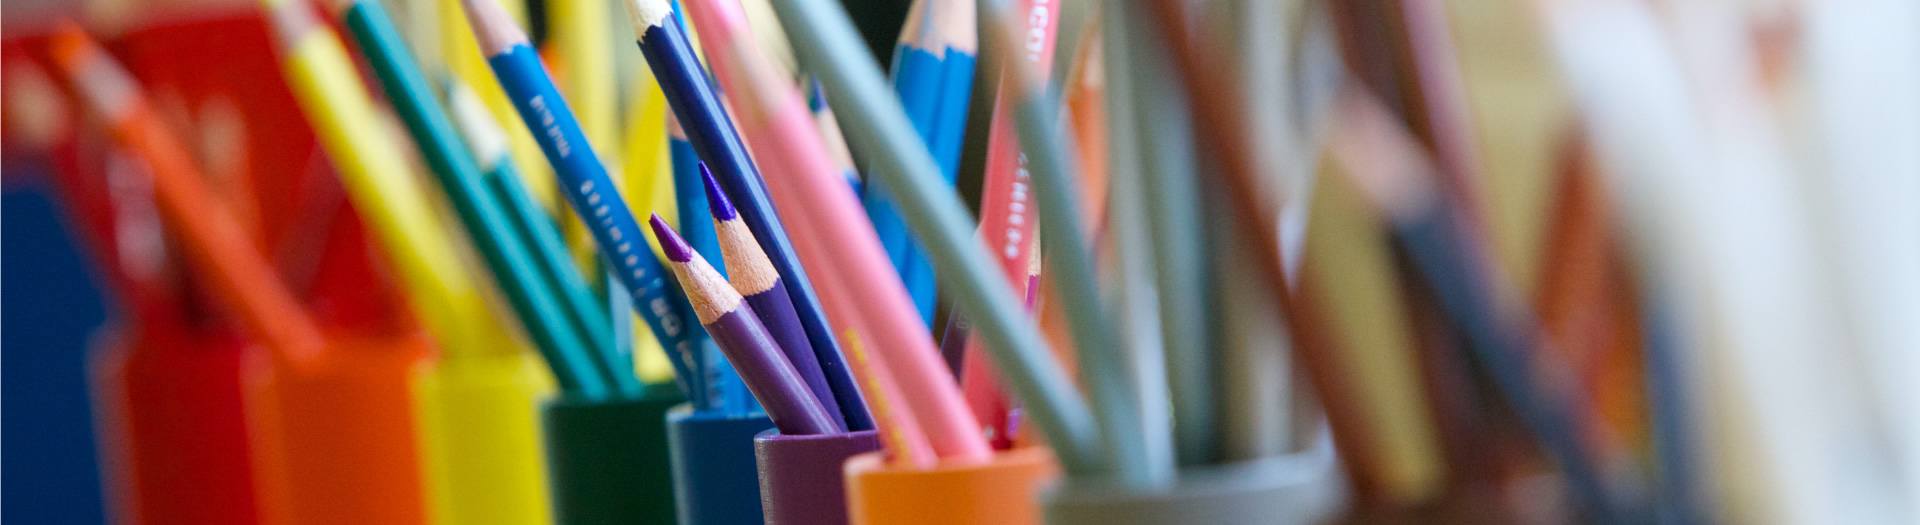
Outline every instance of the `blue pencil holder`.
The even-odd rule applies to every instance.
[[[680,525],[757,525],[763,523],[755,455],[754,436],[774,427],[765,414],[737,415],[694,411],[690,405],[682,404],[669,412],[666,417],[676,512]]]

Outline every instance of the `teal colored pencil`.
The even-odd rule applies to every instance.
[[[589,398],[604,397],[616,392],[638,394],[638,383],[628,374],[623,378],[597,357],[590,340],[567,318],[557,297],[538,272],[537,263],[515,233],[508,216],[482,184],[478,165],[462,146],[456,132],[417,64],[380,5],[366,0],[346,2],[342,17],[361,54],[365,56],[449,200],[477,248],[526,329],[549,362],[564,389]]]

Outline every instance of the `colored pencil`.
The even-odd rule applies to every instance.
[[[1513,408],[1564,473],[1565,480],[1581,509],[1602,520],[1623,516],[1587,449],[1567,399],[1555,387],[1540,384],[1534,371],[1545,362],[1537,349],[1544,342],[1531,317],[1502,301],[1499,291],[1493,287],[1477,243],[1471,242],[1464,218],[1448,205],[1433,179],[1438,177],[1415,142],[1378,103],[1350,94],[1337,111],[1340,116],[1331,141],[1331,153],[1392,227],[1394,242],[1399,244],[1424,282],[1440,300],[1440,307],[1467,340],[1465,346],[1491,379],[1504,401]]]
[[[460,0],[433,0],[437,5],[440,42],[436,59],[442,61],[446,69],[479,96],[496,124],[502,128],[508,138],[509,153],[514,162],[514,168],[535,201],[541,204],[550,216],[558,216],[561,203],[556,191],[553,177],[536,141],[524,127],[516,125],[519,116],[503,90],[494,79],[486,60],[476,43],[473,32],[461,29],[468,24]],[[511,12],[516,20],[526,20],[524,2],[504,0],[492,0]]]
[[[805,82],[808,106],[812,113],[814,121],[836,164],[844,173],[849,187],[857,196],[864,192],[862,179],[855,165],[851,152],[848,148],[843,134],[819,84],[816,79],[808,78]]]
[[[865,390],[875,424],[889,459],[894,463],[910,469],[926,469],[934,467],[938,460],[926,438],[912,418],[899,413],[893,401],[901,395],[888,372],[879,368],[879,364],[870,359],[856,332],[848,331],[842,336],[842,346],[846,351],[849,364]]]
[[[774,5],[805,68],[817,74],[839,114],[851,146],[869,159],[871,178],[888,182],[889,197],[899,204],[910,229],[930,255],[938,275],[944,275],[959,310],[966,312],[1011,390],[1024,402],[1023,409],[1043,433],[1068,472],[1087,473],[1100,471],[1100,438],[1082,397],[1054,359],[1032,321],[1018,308],[1019,300],[997,277],[989,257],[981,251],[967,209],[944,181],[937,163],[917,135],[867,51],[843,8],[821,0],[774,0]]]
[[[722,261],[721,246],[710,218],[710,193],[705,191],[703,177],[707,169],[686,137],[677,119],[669,112],[667,123],[672,168],[671,172],[680,234],[701,256],[711,261]],[[724,265],[718,268],[724,276],[730,272],[731,267]],[[811,346],[803,349],[810,351]]]
[[[323,347],[321,332],[288,287],[276,275],[273,268],[206,183],[187,149],[162,123],[149,106],[136,80],[115,62],[72,21],[60,21],[51,39],[52,54],[58,69],[78,91],[89,110],[99,117],[113,137],[147,165],[159,206],[188,255],[217,296],[267,348],[284,358],[308,358]]]
[[[1192,8],[1181,0],[1148,0],[1141,18],[1159,23],[1185,88],[1203,155],[1215,160],[1217,168],[1204,171],[1213,176],[1207,183],[1221,187],[1234,221],[1244,225],[1239,242],[1268,247],[1281,238],[1274,216],[1280,210],[1271,191],[1261,182],[1255,146],[1248,138],[1245,115],[1235,103],[1244,97],[1226,75],[1232,70],[1219,65],[1226,57],[1206,54],[1189,24],[1167,22],[1194,20]],[[1276,312],[1291,338],[1293,351],[1304,367],[1328,419],[1344,467],[1351,473],[1375,462],[1366,456],[1364,423],[1359,422],[1353,400],[1332,394],[1340,391],[1339,373],[1335,367],[1337,351],[1316,322],[1322,317],[1314,303],[1294,293],[1277,245],[1270,249],[1255,250],[1259,280],[1252,284],[1276,291]]]
[[[586,280],[567,257],[568,252],[551,218],[526,188],[511,159],[507,136],[493,119],[475,91],[456,78],[446,76],[444,80],[449,112],[473,158],[478,162],[485,183],[497,201],[502,203],[514,227],[514,232],[528,248],[541,274],[564,303],[568,320],[601,351],[610,351],[614,342],[607,312],[597,302]]]
[[[493,193],[484,186],[480,169],[471,154],[464,149],[452,123],[380,3],[367,0],[346,0],[339,3],[340,14],[359,51],[367,59],[426,162],[492,274],[520,320],[521,325],[548,362],[558,382],[563,386],[610,385],[628,395],[638,395],[639,385],[630,374],[617,373],[606,362],[595,359],[596,341],[568,318],[556,289],[540,273],[535,259]],[[607,394],[582,390],[581,395]],[[583,379],[598,373],[599,380]]]
[[[993,44],[989,48],[1004,66],[1002,105],[1013,104],[1021,142],[1026,156],[1040,210],[1047,265],[1053,283],[1075,307],[1066,311],[1078,355],[1081,384],[1088,390],[1095,409],[1094,417],[1105,435],[1107,447],[1105,461],[1116,482],[1130,486],[1152,486],[1171,482],[1171,469],[1157,469],[1146,461],[1150,456],[1141,437],[1146,423],[1140,418],[1138,392],[1129,386],[1130,372],[1098,289],[1097,277],[1081,221],[1073,162],[1075,149],[1060,122],[1057,99],[1046,94],[1040,74],[1014,51],[1017,42],[1026,42],[1020,21],[1033,17],[1015,17],[1008,0],[982,0],[981,17]]]
[[[284,76],[322,147],[334,165],[357,212],[364,217],[399,276],[411,306],[442,348],[450,352],[500,351],[512,347],[501,342],[514,340],[504,325],[495,321],[472,274],[460,262],[423,190],[417,184],[398,146],[404,142],[390,134],[388,125],[377,112],[343,46],[333,31],[315,19],[303,0],[267,0],[263,5],[278,41]],[[585,391],[600,392],[607,386],[582,385]]]
[[[712,229],[717,232],[720,249],[725,255],[725,265],[729,267],[728,279],[760,316],[762,322],[782,348],[788,359],[816,397],[823,400],[832,399],[832,394],[793,308],[791,299],[779,282],[781,278],[753,238],[751,233],[740,220],[736,210],[707,170],[701,165],[701,175],[711,213]],[[837,420],[843,419],[836,404],[829,403],[826,410]]]
[[[693,52],[693,45],[666,0],[625,0],[638,44],[668,101],[701,158],[706,161],[781,276],[833,392],[850,430],[866,430],[873,426],[834,339],[808,275],[795,253],[786,230],[768,197],[765,182],[756,169],[698,59]]]
[[[1169,424],[1172,410],[1166,371],[1167,361],[1158,316],[1152,253],[1152,226],[1146,214],[1114,212],[1109,221],[1114,289],[1111,302],[1128,358],[1136,373],[1134,386],[1139,393],[1141,419],[1148,423],[1141,436],[1149,465],[1166,466],[1175,465],[1173,431]],[[1143,110],[1135,105],[1133,68],[1143,67],[1135,53],[1132,10],[1139,9],[1132,3],[1114,3],[1103,6],[1100,49],[1106,74],[1107,152],[1109,210],[1146,210],[1150,196],[1142,169],[1144,148],[1138,127],[1145,122],[1138,116]]]
[[[635,309],[643,316],[663,349],[681,358],[704,351],[704,331],[685,323],[691,308],[647,245],[637,221],[617,193],[613,182],[552,82],[526,38],[500,7],[487,0],[464,0],[471,27],[490,65],[530,131],[534,131],[573,209],[587,221],[617,281],[631,294]],[[711,404],[725,400],[699,399],[700,394],[721,391],[715,384],[695,391],[695,399]]]
[[[783,434],[802,435],[837,433],[842,431],[840,422],[830,415],[786,357],[779,345],[761,322],[751,306],[714,268],[695,252],[656,214],[649,219],[651,227],[686,292],[701,323],[709,332],[773,421]]]
[[[842,175],[836,171],[794,85],[779,75],[747,38],[745,23],[737,5],[729,1],[689,2],[690,13],[701,28],[699,35],[726,95],[740,112],[738,120],[758,160],[792,171],[788,175],[767,180],[782,210],[803,218],[789,234],[812,239],[800,242],[800,255],[812,268],[828,270],[839,277],[820,289],[822,294],[848,296],[856,311],[831,312],[833,320],[860,318],[880,352],[874,355],[903,387],[903,403],[922,426],[941,458],[964,462],[985,460],[991,454],[966,413],[957,388],[938,357],[925,322],[916,316],[912,303],[897,279],[887,279],[886,257],[869,222],[863,221],[852,193],[845,191]]]
[[[955,120],[942,114],[951,104],[949,99],[959,99],[960,126],[964,126],[965,103],[969,100],[971,83],[971,53],[974,42],[972,13],[957,1],[937,0],[916,0],[910,9],[893,58],[892,84],[922,140],[937,159],[949,159],[933,149],[946,135],[963,133],[964,129],[941,129]],[[888,254],[925,322],[932,323],[936,296],[934,277],[893,203],[886,196],[886,190],[863,193],[863,204]],[[967,62],[964,84],[955,86],[961,93],[948,93],[948,59]],[[958,162],[941,164],[942,174],[952,184]]]
[[[1024,153],[1016,142],[1011,101],[1003,81],[996,89],[996,103],[991,119],[981,194],[979,229],[985,250],[993,255],[1000,266],[1005,284],[1017,292],[1024,290],[1036,225]],[[995,375],[985,359],[963,357],[963,362],[979,364],[974,368],[982,372],[971,379],[963,378],[963,384],[975,412],[994,434],[1005,434],[1006,410],[1012,407],[991,377]],[[1052,62],[1054,37],[1058,28],[1057,16],[1023,19],[1032,25],[1023,29],[1039,36],[1039,49],[1030,49],[1020,58],[1044,68]],[[1025,2],[1028,8],[1050,9],[1047,5]],[[970,351],[979,352],[977,344]]]
[[[1199,176],[1200,165],[1193,145],[1191,117],[1180,102],[1183,93],[1164,49],[1150,44],[1157,29],[1151,24],[1136,24],[1132,52],[1137,64],[1130,71],[1142,162],[1137,166],[1144,181],[1150,229],[1159,316],[1172,410],[1176,452],[1181,465],[1211,463],[1218,456],[1216,377],[1217,359],[1210,320],[1214,318],[1208,277],[1209,253]]]

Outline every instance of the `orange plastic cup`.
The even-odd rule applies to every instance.
[[[323,352],[295,361],[260,355],[249,361],[246,379],[249,428],[255,452],[256,483],[264,524],[294,524],[419,525],[426,520],[411,384],[413,372],[429,352],[424,338],[414,336],[391,339],[333,338]]]
[[[1058,478],[1059,470],[1049,450],[1041,447],[1030,447],[999,453],[986,463],[962,465],[941,465],[931,469],[911,469],[885,464],[882,451],[850,457],[845,466],[846,490],[850,523],[856,525],[1037,525],[1043,522],[1043,514],[1038,502],[1039,492]]]

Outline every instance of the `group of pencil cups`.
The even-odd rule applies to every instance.
[[[202,25],[272,49],[288,92],[366,229],[378,276],[400,296],[381,330],[339,321],[301,296],[238,216],[136,77],[81,24],[52,22],[34,57],[115,150],[139,162],[190,293],[131,269],[123,255],[101,256],[124,313],[95,339],[92,371],[119,523],[411,524],[415,523],[952,524],[1312,523],[1338,515],[1349,490],[1331,434],[1311,411],[1280,416],[1298,393],[1242,399],[1283,378],[1283,341],[1228,342],[1215,269],[1285,299],[1279,247],[1244,239],[1275,239],[1268,219],[1224,228],[1205,215],[1213,204],[1268,218],[1276,208],[1209,190],[1187,128],[1221,127],[1200,106],[1188,117],[1176,59],[1146,5],[1103,4],[1057,59],[1073,66],[1060,82],[1049,81],[1063,17],[1052,0],[915,0],[889,66],[875,62],[842,7],[828,0],[736,0],[547,0],[544,42],[529,40],[517,0],[424,0],[408,17],[437,17],[439,35],[410,34],[431,24],[395,24],[379,0],[267,0],[261,10]],[[957,188],[969,125],[987,130],[976,216]],[[1114,278],[1152,281],[1163,312],[1128,310],[1139,283],[1110,290]],[[632,25],[645,68],[610,35],[614,2]],[[74,209],[86,209],[97,181],[66,180]],[[994,85],[975,87],[976,55],[998,68]],[[1271,369],[1227,377],[1226,360]],[[1135,145],[1187,142],[1144,153]],[[430,41],[442,56],[417,54]]]

